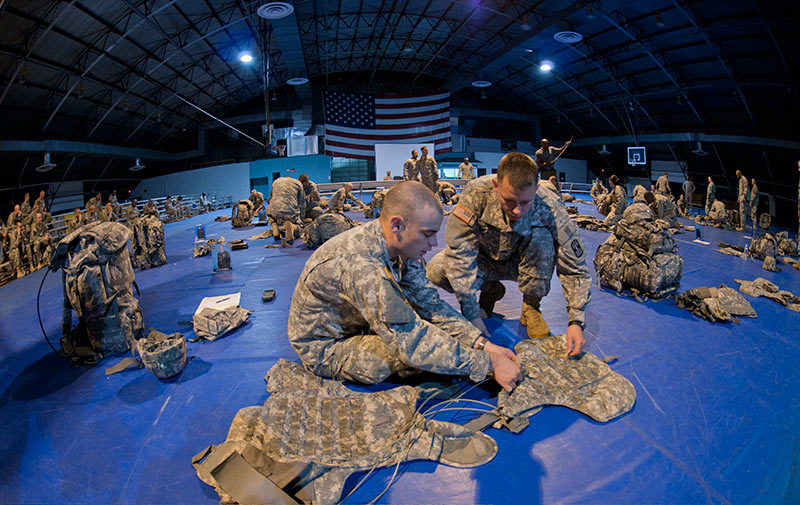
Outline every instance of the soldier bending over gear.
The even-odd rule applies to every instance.
[[[288,339],[307,369],[320,376],[374,384],[401,370],[416,369],[443,374],[467,376],[474,381],[481,381],[493,369],[496,382],[509,392],[523,378],[514,351],[493,344],[455,310],[440,298],[438,292],[426,279],[422,257],[437,244],[436,235],[443,218],[443,211],[435,195],[418,182],[408,181],[396,185],[386,194],[380,218],[333,237],[312,254],[301,273],[293,294],[288,321]]]
[[[301,182],[291,177],[281,177],[273,181],[270,202],[266,211],[272,231],[273,237],[276,241],[281,239],[280,226],[283,226],[286,244],[291,246],[296,235],[295,231],[302,223],[306,210],[306,205],[304,189]],[[296,233],[299,237],[299,227]]]
[[[363,202],[354,196],[352,193],[353,184],[348,181],[343,187],[336,191],[336,192],[331,198],[329,202],[329,210],[332,212],[343,212],[345,204],[350,201],[359,205],[362,207],[364,206]]]
[[[303,187],[306,203],[306,211],[303,217],[306,219],[314,219],[323,213],[325,211],[322,207],[320,194],[316,184],[309,180],[308,174],[301,174],[298,179]]]
[[[586,250],[575,224],[552,191],[537,185],[537,172],[534,160],[522,153],[509,153],[500,160],[497,175],[487,175],[474,180],[465,189],[447,224],[446,235],[447,247],[432,258],[427,267],[428,278],[436,285],[454,293],[461,306],[462,314],[485,333],[481,310],[489,316],[495,304],[506,292],[500,280],[516,280],[523,295],[521,323],[528,327],[528,335],[532,338],[549,336],[550,331],[539,310],[541,299],[549,293],[552,274],[555,266],[567,300],[569,323],[566,335],[567,349],[572,356],[580,353],[585,342],[583,331],[585,306],[588,302],[591,280],[586,262]]]

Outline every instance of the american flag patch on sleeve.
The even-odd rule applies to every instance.
[[[459,204],[455,206],[452,212],[452,215],[463,221],[465,223],[470,226],[474,224],[476,217],[471,211]]]

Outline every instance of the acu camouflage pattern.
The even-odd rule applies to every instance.
[[[514,346],[521,365],[523,379],[510,394],[502,390],[498,397],[498,406],[494,411],[471,423],[474,427],[486,426],[493,416],[497,421],[495,427],[505,427],[516,433],[522,431],[529,423],[528,418],[537,413],[546,405],[560,405],[583,413],[600,422],[606,422],[629,411],[635,403],[636,393],[634,386],[624,377],[613,370],[595,355],[585,351],[576,357],[566,358],[566,343],[564,335],[524,340]]]
[[[133,233],[132,237],[133,263],[134,267],[138,268],[143,270],[163,265],[167,263],[167,259],[165,251],[165,245],[164,224],[158,217],[148,214],[142,218],[135,220],[132,227]]]
[[[343,214],[335,213],[324,213],[318,217],[311,223],[305,226],[302,233],[302,237],[304,242],[307,247],[314,249],[319,247],[329,239],[358,225],[359,224]]]
[[[663,195],[654,195],[655,200],[652,206],[653,212],[656,219],[664,221],[669,228],[676,228],[680,230],[681,226],[677,218],[677,210],[675,204],[667,197]]]
[[[272,187],[272,192],[267,209],[267,216],[281,224],[288,221],[298,225],[302,223],[306,213],[306,205],[305,192],[302,184],[296,179],[289,177],[280,177],[273,182]]]
[[[350,201],[363,207],[363,202],[354,196],[351,191],[347,191],[345,187],[342,187],[334,193],[334,195],[330,198],[328,206],[330,211],[335,212],[341,212],[349,210],[348,201]]]
[[[185,366],[187,358],[185,337],[180,333],[166,334],[152,329],[147,337],[137,342],[137,350],[145,368],[158,378],[163,379],[173,377],[182,371]]]
[[[778,253],[778,241],[775,236],[769,233],[767,233],[752,240],[749,250],[749,256],[755,259],[763,260],[768,256],[775,257]]]
[[[445,234],[447,247],[432,258],[427,268],[429,280],[438,286],[455,293],[460,305],[462,314],[470,321],[481,315],[477,294],[485,281],[500,280],[516,280],[523,295],[523,299],[532,306],[538,306],[541,299],[548,294],[554,269],[557,273],[567,302],[568,321],[584,322],[584,309],[590,298],[591,279],[586,262],[586,250],[575,223],[571,220],[559,198],[547,189],[539,186],[529,212],[517,221],[508,221],[492,183],[493,175],[487,175],[471,181],[462,192],[459,204],[475,217],[469,224],[454,216],[448,220]]]
[[[798,257],[798,251],[797,242],[790,239],[786,231],[782,231],[775,236],[778,241],[778,253],[785,256]]]
[[[595,266],[600,284],[620,292],[627,289],[639,296],[654,298],[662,298],[678,290],[682,273],[683,260],[677,253],[677,245],[667,230],[660,224],[655,221],[651,209],[643,203],[635,203],[626,209],[623,219],[617,223],[611,236],[599,246],[594,259]]]
[[[379,217],[382,207],[385,196],[388,190],[378,190],[374,192],[374,193],[369,203],[364,208],[364,214],[365,218],[370,219]]]
[[[613,227],[608,225],[603,221],[591,215],[578,214],[572,218],[578,227],[593,231],[610,232]]]
[[[596,206],[599,198],[603,195],[608,194],[608,189],[599,181],[595,180],[592,185],[592,187],[590,191],[590,195]]]
[[[64,237],[57,245],[50,267],[53,271],[63,267],[64,295],[64,308],[62,326],[65,335],[70,331],[72,309],[86,327],[91,346],[97,352],[121,352],[129,349],[134,340],[139,338],[143,327],[142,314],[132,290],[134,275],[128,250],[126,246],[131,233],[124,225],[115,222],[103,223],[99,222],[91,224]]]
[[[437,193],[439,197],[443,204],[453,204],[457,202],[457,191],[455,187],[452,183],[446,181],[438,180],[437,183]],[[455,198],[455,201],[452,200]]]
[[[225,442],[214,448],[204,462],[195,465],[199,479],[215,487],[223,503],[235,500],[214,477],[232,454],[238,453],[263,477],[267,478],[300,503],[333,504],[340,500],[345,482],[351,473],[397,464],[404,461],[427,459],[462,468],[474,467],[490,461],[497,453],[497,443],[487,435],[473,432],[453,423],[425,419],[415,408],[418,398],[418,392],[408,385],[373,393],[354,392],[335,381],[318,381],[300,366],[281,360],[268,374],[268,390],[272,393],[263,406],[248,407],[239,411],[233,421]],[[281,377],[280,385],[272,384],[275,377]]]
[[[607,215],[605,221],[607,224],[612,225],[619,221],[622,217],[624,212],[628,205],[628,201],[626,192],[623,186],[620,184],[615,186],[602,206],[597,206],[600,211],[607,209]]]
[[[725,224],[728,219],[728,215],[727,210],[723,202],[719,200],[715,200],[712,204],[710,210],[706,213],[709,219],[716,224]]]
[[[776,258],[772,256],[768,256],[763,259],[762,269],[770,271],[775,272],[782,270],[777,265]]]
[[[469,376],[474,382],[484,379],[489,369],[489,358],[486,352],[470,348],[481,332],[439,297],[438,291],[426,280],[423,262],[400,259],[393,261],[389,258],[388,246],[379,221],[375,220],[335,236],[315,251],[307,262],[299,278],[292,297],[288,323],[289,341],[307,368],[317,375],[366,383],[377,383],[399,370],[414,369],[443,374]]]
[[[248,199],[242,200],[235,203],[232,208],[231,223],[234,228],[241,227],[249,225],[253,217],[254,213],[253,203]]]
[[[723,322],[730,321],[739,322],[735,316],[757,317],[756,312],[745,298],[735,290],[722,284],[719,288],[707,287],[700,287],[687,290],[679,294],[676,298],[676,302],[679,307],[691,311],[695,315],[713,322]]]
[[[207,307],[202,310],[193,316],[192,321],[193,327],[197,340],[203,339],[213,341],[223,336],[227,333],[238,327],[247,321],[251,312],[239,306],[235,306],[220,310]]]
[[[734,280],[740,284],[739,289],[741,292],[754,297],[766,297],[796,312],[800,312],[800,298],[791,292],[785,290],[781,290],[777,285],[763,278],[759,277],[752,281],[747,281],[736,279]]]
[[[420,175],[420,179],[422,183],[436,195],[438,192],[438,187],[437,183],[439,174],[437,164],[434,158],[430,154],[426,156],[419,155],[421,156],[416,162],[415,166]]]

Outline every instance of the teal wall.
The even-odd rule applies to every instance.
[[[314,183],[331,183],[331,157],[326,155],[309,155],[307,156],[286,157],[258,160],[249,163],[250,171],[251,187],[267,195],[271,192],[271,185],[274,180],[273,173],[280,173],[282,177],[287,176],[298,178],[300,174],[306,173]]]

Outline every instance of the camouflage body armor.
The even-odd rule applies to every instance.
[[[238,202],[233,205],[232,210],[231,223],[234,228],[241,227],[249,225],[254,213],[253,202],[248,199],[238,201]]]
[[[166,264],[167,260],[165,250],[165,245],[164,224],[159,218],[153,215],[147,215],[142,218],[136,220],[132,227],[133,231],[132,243],[133,255],[132,259],[134,267],[144,270]]]
[[[516,434],[529,425],[528,418],[537,413],[546,405],[561,405],[583,413],[597,421],[606,422],[629,411],[635,403],[636,393],[634,386],[623,376],[611,370],[607,364],[591,353],[585,352],[574,358],[565,358],[567,353],[564,335],[520,341],[514,348],[520,362],[524,380],[510,393],[502,391],[498,397],[498,406],[495,410],[475,419],[465,426],[477,431],[493,424],[497,427],[505,427]]]
[[[357,223],[345,215],[337,213],[325,213],[318,217],[304,228],[302,235],[305,245],[310,248],[317,248],[334,236],[357,226]]]
[[[64,297],[62,328],[65,338],[71,330],[73,309],[86,330],[91,348],[96,352],[121,352],[129,349],[134,340],[140,337],[143,325],[142,314],[132,290],[134,275],[129,253],[126,245],[132,233],[123,225],[115,222],[100,222],[90,224],[66,236],[58,243],[49,269],[54,271],[63,267]]]
[[[750,257],[756,259],[763,260],[768,256],[776,256],[778,252],[778,241],[772,234],[767,233],[754,239],[750,245],[749,252]]]
[[[193,458],[198,477],[216,488],[222,502],[255,503],[294,503],[333,504],[339,501],[347,477],[352,473],[416,459],[427,459],[462,468],[474,467],[490,461],[497,452],[497,443],[488,435],[472,432],[457,424],[427,419],[414,409],[420,393],[414,388],[405,386],[373,393],[351,391],[338,381],[322,379],[307,372],[301,365],[281,360],[269,372],[267,389],[271,394],[263,405],[241,409],[234,418],[225,442],[218,446],[211,446]]]
[[[599,246],[594,260],[599,282],[602,286],[613,288],[619,292],[627,289],[638,295],[654,298],[663,298],[678,289],[682,272],[683,260],[677,253],[677,245],[668,231],[655,221],[652,212],[645,204],[635,203],[626,209],[621,220],[617,224],[611,236]]]
[[[701,317],[713,322],[718,321],[728,321],[732,320],[738,323],[738,319],[733,316],[756,317],[756,312],[745,298],[735,290],[722,284],[719,288],[707,287],[700,287],[687,290],[676,297],[676,302],[679,307],[692,311],[694,315]]]

